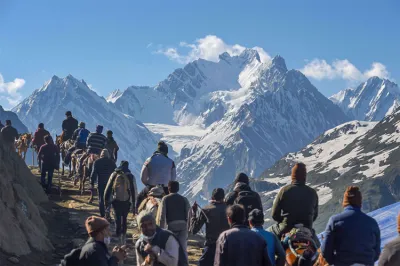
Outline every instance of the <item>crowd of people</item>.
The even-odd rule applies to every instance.
[[[190,234],[198,234],[205,226],[205,241],[202,255],[198,262],[199,266],[275,266],[294,265],[373,266],[378,260],[379,266],[389,266],[400,265],[400,236],[385,246],[382,252],[380,230],[377,222],[362,211],[362,194],[359,187],[351,186],[345,189],[342,203],[343,211],[331,217],[320,240],[312,226],[318,217],[318,194],[313,188],[307,185],[307,171],[304,163],[296,163],[292,169],[291,183],[281,188],[274,201],[270,211],[274,224],[268,228],[264,229],[265,213],[260,195],[252,190],[249,177],[244,173],[238,174],[234,180],[234,189],[226,194],[223,188],[214,188],[208,205],[201,207],[196,202],[191,206],[187,198],[179,193],[180,185],[176,178],[176,169],[174,161],[168,157],[168,146],[164,141],[160,141],[154,154],[144,162],[140,176],[144,189],[138,191],[135,177],[129,169],[129,162],[122,160],[117,168],[116,164],[118,148],[110,130],[106,136],[102,135],[103,127],[98,125],[94,134],[86,129],[84,121],[80,123],[68,112],[62,125],[64,141],[71,139],[76,143],[69,153],[79,149],[86,149],[88,154],[94,153],[100,155],[93,165],[90,177],[92,190],[97,184],[99,211],[99,216],[88,217],[85,224],[89,239],[83,246],[73,250],[65,256],[60,264],[64,266],[75,265],[117,265],[127,257],[126,238],[129,212],[133,214],[141,234],[135,245],[137,266],[177,266],[188,265],[187,241]],[[59,150],[41,122],[38,127],[33,140],[41,162],[42,185],[47,192],[51,190],[51,182],[54,169],[58,167]],[[11,121],[7,120],[6,125],[0,130],[4,141],[11,144],[19,135],[11,125]],[[120,243],[109,253],[110,238],[115,235]],[[111,232],[110,223],[115,223],[115,232]],[[398,230],[400,235],[400,214]],[[44,179],[48,174],[47,185]],[[111,209],[114,214],[112,220]]]

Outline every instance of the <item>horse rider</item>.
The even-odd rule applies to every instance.
[[[157,151],[155,151],[151,157],[146,160],[143,166],[141,173],[141,180],[145,187],[138,195],[137,203],[137,207],[139,207],[140,203],[145,199],[150,189],[156,186],[162,186],[165,194],[169,194],[168,187],[169,181],[176,181],[176,169],[174,161],[168,157],[168,145],[163,141],[159,141]]]
[[[96,132],[92,133],[89,134],[86,145],[87,147],[87,153],[82,156],[80,160],[80,165],[79,169],[81,172],[83,163],[90,154],[93,154],[100,155],[101,151],[105,148],[106,142],[106,138],[102,133],[103,129],[103,125],[97,125],[96,128]]]
[[[66,115],[66,119],[64,120],[62,124],[63,136],[62,141],[65,141],[71,139],[74,132],[78,127],[78,122],[74,117],[73,119],[71,111],[68,111],[64,114]]]
[[[32,142],[32,148],[33,146],[37,154],[38,153],[41,146],[47,143],[45,142],[44,137],[51,134],[45,129],[44,130],[44,125],[43,123],[39,123],[38,127],[34,134],[34,136]],[[37,157],[39,169],[41,170],[41,157]]]
[[[86,143],[88,136],[91,132],[84,127],[86,126],[84,122],[80,122],[79,127],[74,132],[72,136],[71,140],[75,141],[75,144],[68,151],[65,157],[64,162],[65,164],[69,165],[71,158],[72,153],[77,150],[82,150],[86,149]]]

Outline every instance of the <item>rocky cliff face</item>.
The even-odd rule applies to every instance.
[[[28,254],[34,250],[39,251],[48,251],[54,249],[47,237],[47,228],[40,215],[38,204],[45,202],[48,200],[41,187],[23,161],[19,158],[17,154],[4,145],[0,135],[0,231],[0,251],[19,256]]]

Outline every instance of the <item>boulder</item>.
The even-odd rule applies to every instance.
[[[11,148],[4,144],[2,137],[0,135],[0,233],[0,250],[15,256],[28,255],[32,250],[41,251],[48,251],[54,249],[47,237],[47,228],[40,214],[38,205],[49,200],[35,177],[28,168],[23,160]]]

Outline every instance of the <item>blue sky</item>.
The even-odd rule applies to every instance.
[[[0,0],[0,103],[7,109],[39,87],[54,74],[61,77],[71,74],[78,78],[82,78],[101,95],[106,96],[114,89],[123,89],[131,85],[154,85],[186,61],[200,57],[215,60],[214,51],[232,50],[234,45],[242,47],[262,47],[266,56],[283,55],[289,68],[302,69],[322,93],[328,96],[342,89],[356,85],[372,75],[379,75],[396,81],[400,80],[400,15],[400,1],[337,0],[333,1],[235,1],[209,0],[195,1],[184,0],[142,1],[108,1],[92,0],[46,1]]]

